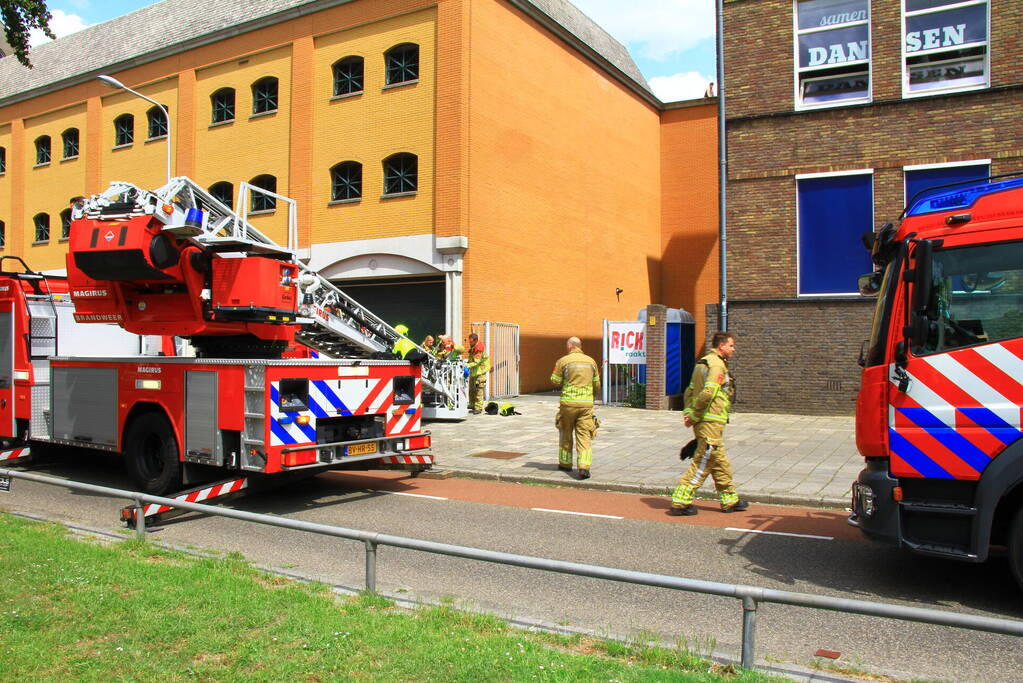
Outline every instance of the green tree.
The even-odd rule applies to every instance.
[[[46,36],[52,39],[57,38],[50,29],[49,24],[51,16],[43,0],[0,0],[0,22],[2,22],[5,36],[19,62],[28,67],[32,66],[28,57],[29,45],[29,34],[32,29],[37,28],[43,31]]]

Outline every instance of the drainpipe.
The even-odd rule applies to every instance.
[[[716,12],[717,28],[716,32],[718,117],[719,189],[719,307],[719,330],[728,330],[727,289],[727,238],[726,215],[727,150],[726,137],[724,70],[724,37],[723,0],[716,0]]]

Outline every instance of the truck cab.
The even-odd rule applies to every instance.
[[[912,200],[897,227],[889,224],[869,238],[876,271],[860,278],[860,293],[878,297],[873,322],[861,359],[862,373],[856,411],[856,441],[866,464],[852,488],[852,512],[848,521],[872,539],[895,544],[918,553],[975,562],[987,560],[991,546],[1007,546],[1016,579],[1023,585],[1023,265],[1023,177],[980,181],[925,191]]]

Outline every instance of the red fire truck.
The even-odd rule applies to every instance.
[[[1006,546],[1016,579],[1023,585],[1023,281],[1023,177],[997,177],[978,182],[933,188],[912,199],[897,228],[889,224],[870,236],[871,255],[879,270],[860,279],[860,293],[878,296],[873,325],[861,359],[862,374],[856,414],[857,446],[867,465],[852,487],[852,513],[848,521],[873,539],[893,543],[922,554],[974,562],[986,561],[992,546]]]
[[[28,271],[0,273],[0,437],[5,447],[0,464],[30,455],[32,444],[76,446],[124,454],[129,471],[142,491],[165,495],[186,485],[229,476],[229,480],[181,494],[194,501],[244,488],[265,475],[332,469],[390,468],[418,472],[432,467],[431,438],[421,423],[426,411],[454,417],[466,409],[463,365],[415,353],[419,362],[396,359],[394,349],[399,333],[297,260],[294,246],[280,247],[253,228],[245,216],[249,192],[266,192],[243,183],[235,212],[187,178],[177,178],[151,192],[120,181],[74,208],[65,280]],[[166,339],[171,335],[189,340],[195,356],[140,355],[141,340]],[[296,236],[292,203],[288,235]],[[281,204],[292,200],[267,192]]]

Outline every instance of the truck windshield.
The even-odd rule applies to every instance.
[[[894,278],[891,273],[898,271],[898,260],[897,260],[886,265],[876,304],[872,322],[868,347],[863,361],[866,366],[874,366],[885,362],[885,339],[887,335],[888,325],[887,321],[891,310],[891,304],[894,293]]]
[[[913,351],[917,355],[946,351],[972,345],[1023,337],[1023,242],[1011,242],[935,250],[933,260],[933,286],[931,300],[928,307],[929,329],[926,341]]]

